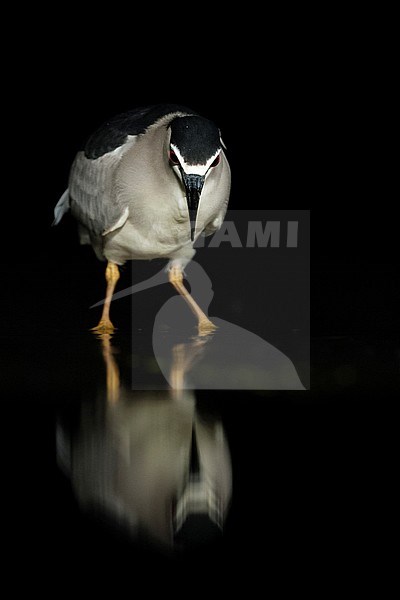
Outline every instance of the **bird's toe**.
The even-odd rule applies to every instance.
[[[198,332],[199,336],[205,336],[210,334],[214,332],[217,328],[218,327],[208,319],[203,319],[199,321],[198,326]]]
[[[108,319],[101,319],[99,323],[96,327],[91,328],[91,331],[95,333],[102,333],[109,334],[114,332],[115,328],[111,321]]]

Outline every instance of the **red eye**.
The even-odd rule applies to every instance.
[[[169,159],[171,163],[175,165],[179,165],[179,161],[177,157],[177,156],[173,150],[170,150],[169,153]]]
[[[212,161],[211,167],[215,167],[219,164],[220,160],[220,156],[219,154],[213,162]]]

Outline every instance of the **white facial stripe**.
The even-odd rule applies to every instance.
[[[175,153],[183,169],[186,174],[196,174],[202,176],[204,176],[207,172],[214,160],[217,158],[221,151],[219,148],[216,153],[207,161],[205,165],[188,165],[184,160],[178,148],[173,144],[171,144],[171,147]]]

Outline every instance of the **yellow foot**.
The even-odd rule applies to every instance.
[[[115,327],[109,319],[102,319],[96,327],[91,328],[91,329],[94,333],[105,334],[110,334],[114,332],[115,331]]]
[[[200,337],[208,335],[214,332],[217,328],[217,326],[212,323],[209,319],[201,319],[198,324],[198,333]]]

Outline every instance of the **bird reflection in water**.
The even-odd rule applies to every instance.
[[[184,550],[217,541],[221,536],[231,497],[231,464],[228,446],[221,422],[214,417],[199,415],[194,390],[185,389],[185,373],[198,359],[207,343],[205,338],[194,339],[189,343],[174,346],[170,378],[171,389],[161,391],[133,391],[122,385],[110,334],[102,334],[100,339],[106,372],[106,398],[99,399],[95,405],[83,404],[77,430],[74,434],[59,424],[57,431],[58,462],[70,479],[75,494],[82,509],[98,516],[108,517],[117,527],[128,531],[132,537],[154,543],[159,549]]]

